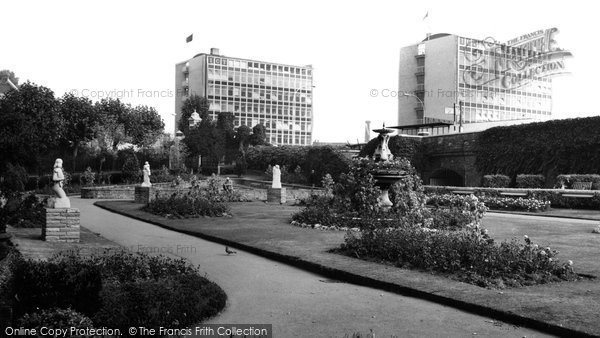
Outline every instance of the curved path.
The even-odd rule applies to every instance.
[[[499,337],[549,337],[545,334],[496,321],[430,302],[356,285],[328,280],[324,277],[238,250],[236,255],[227,256],[222,245],[168,230],[106,211],[92,205],[96,200],[72,198],[72,206],[81,209],[81,225],[133,251],[152,252],[184,257],[194,264],[199,264],[202,271],[207,273],[207,277],[219,284],[228,294],[228,304],[225,310],[207,323],[224,324],[273,324],[274,337],[351,337],[354,332],[370,333],[371,328],[376,337],[461,337],[472,336]]]

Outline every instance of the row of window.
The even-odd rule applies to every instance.
[[[484,85],[473,84],[463,81],[463,78],[471,76],[464,74],[462,70],[459,77],[459,87],[464,88],[492,93],[501,94],[507,94],[524,97],[529,97],[548,100],[552,99],[552,90],[547,88],[551,88],[553,87],[534,81],[532,81],[518,88],[507,89],[505,88],[498,88],[498,86],[492,86],[494,82],[489,82]]]
[[[474,102],[465,101],[467,102],[463,102],[463,106],[466,107],[476,108],[487,109],[495,111],[514,112],[519,113],[529,113],[541,115],[551,115],[551,104],[547,105],[544,110],[539,107],[520,107],[500,106],[489,104],[485,104]]]
[[[531,119],[542,120],[550,117],[550,112],[534,113],[507,111],[501,111],[490,109],[464,107],[463,110],[463,121],[467,123],[502,121],[526,119]]]
[[[236,71],[221,71],[214,69],[209,69],[207,78],[209,82],[219,81],[236,82],[234,83],[274,86],[290,88],[295,88],[309,90],[312,86],[312,80],[306,78],[283,76],[278,75],[260,74],[247,73]]]
[[[278,90],[269,90],[254,88],[247,88],[219,85],[209,84],[207,92],[208,96],[227,96],[237,98],[246,98],[258,100],[265,100],[287,102],[304,103],[308,105],[312,104],[312,94],[299,91],[294,92],[290,92]]]
[[[478,104],[495,105],[500,107],[528,109],[540,110],[547,111],[551,111],[551,99],[515,95],[504,93],[499,93],[474,90],[465,90],[459,92],[458,99],[462,101],[470,101]]]
[[[223,101],[216,101],[210,100],[210,110],[216,112],[226,111],[236,113],[245,113],[264,114],[275,114],[279,116],[286,116],[310,119],[311,117],[312,111],[310,107],[291,107],[272,105],[261,105],[249,103],[235,103]]]
[[[208,57],[208,65],[221,65],[235,68],[244,69],[258,69],[268,71],[273,71],[292,74],[305,75],[312,75],[312,70],[300,67],[279,65],[253,61],[246,61],[242,60],[230,59],[219,57]]]
[[[461,53],[459,57],[459,69],[467,69],[472,70],[478,73],[487,73],[502,76],[510,74],[517,74],[525,72],[535,64],[531,64],[524,62],[520,62],[508,59],[481,58],[476,60],[467,58],[465,54]],[[539,77],[535,79],[543,82],[551,82],[550,78]]]

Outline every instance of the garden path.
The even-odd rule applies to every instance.
[[[274,337],[342,337],[357,332],[368,333],[371,328],[377,337],[456,337],[475,336],[498,337],[548,337],[548,335],[426,301],[357,285],[329,280],[324,277],[236,249],[237,255],[226,255],[224,246],[119,215],[94,206],[95,200],[72,197],[72,206],[81,209],[81,225],[133,251],[152,252],[184,257],[194,264],[199,264],[206,276],[221,286],[228,294],[228,304],[226,310],[206,323],[273,323]]]

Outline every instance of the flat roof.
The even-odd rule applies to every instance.
[[[415,124],[411,125],[393,126],[386,127],[386,128],[397,129],[401,130],[404,129],[413,129],[426,128],[445,127],[449,127],[454,125],[453,123],[441,122],[434,122],[436,123]]]

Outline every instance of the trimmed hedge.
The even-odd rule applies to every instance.
[[[476,165],[480,172],[501,172],[513,177],[521,173],[527,173],[542,174],[550,179],[560,173],[571,172],[585,174],[597,173],[600,166],[600,153],[598,149],[600,145],[600,116],[594,117],[569,119],[491,128],[484,131],[479,135],[476,147]]]
[[[341,173],[348,171],[349,160],[332,146],[281,146],[277,147],[269,146],[258,146],[254,147],[249,147],[246,154],[248,169],[259,170],[263,172],[270,166],[277,165],[294,170],[298,167],[302,168],[302,173],[309,184],[319,185],[323,177],[328,173],[332,176],[334,180],[338,179]]]
[[[579,174],[571,174],[567,175],[561,175],[557,176],[556,181],[555,188],[562,188],[563,186],[568,189],[572,189],[573,183],[578,182],[592,182],[592,190],[600,190],[600,175],[594,174],[589,174],[585,175]]]
[[[517,188],[535,188],[539,189],[544,187],[545,179],[546,178],[542,175],[530,175],[522,174],[517,176],[516,180],[516,184]]]
[[[510,183],[510,179],[509,177],[505,175],[501,175],[497,174],[498,175],[484,175],[482,181],[482,186],[484,187],[499,188],[504,188],[508,187]]]
[[[525,190],[526,194],[523,198],[528,199],[535,199],[541,201],[547,201],[551,202],[551,207],[556,208],[584,209],[593,210],[600,210],[600,191],[589,191],[595,195],[589,198],[573,197],[566,197],[561,195],[566,191],[557,189],[530,189]],[[500,194],[501,190],[494,188],[473,188],[474,195],[478,196],[497,197],[504,197]],[[463,187],[448,187],[426,186],[424,188],[426,193],[445,194],[452,193],[453,190],[462,189],[466,189]],[[502,191],[522,191],[525,189],[502,189]]]

